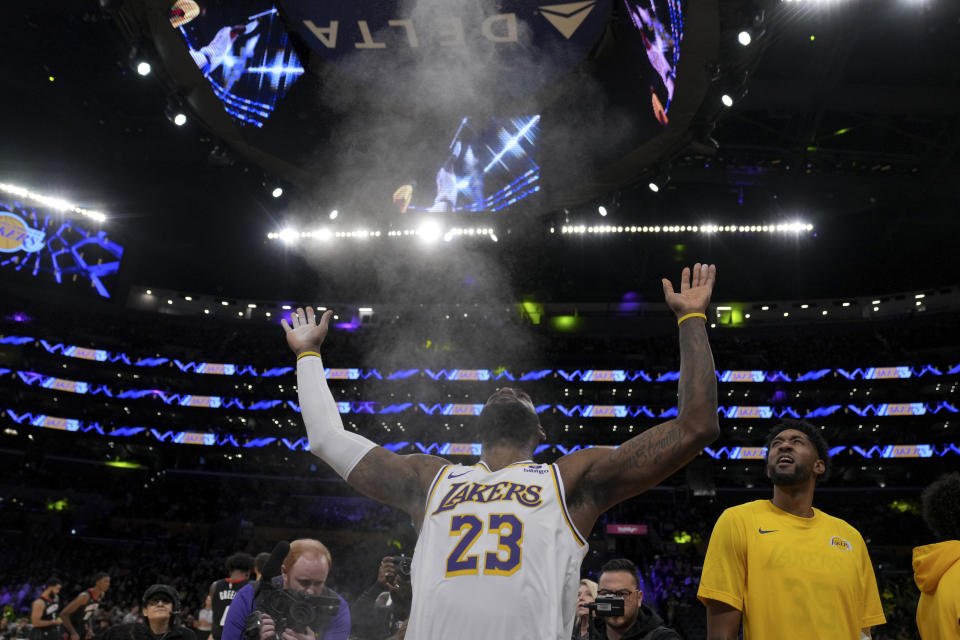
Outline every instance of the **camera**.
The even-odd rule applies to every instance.
[[[398,575],[408,578],[410,577],[411,573],[412,558],[404,556],[389,557],[397,569]]]
[[[612,617],[623,616],[625,613],[625,597],[611,596],[597,596],[595,602],[586,604],[587,608],[594,611],[597,617]]]
[[[274,621],[278,638],[284,629],[289,629],[297,633],[305,633],[308,627],[315,633],[321,636],[330,620],[336,615],[339,609],[339,599],[334,596],[311,595],[305,592],[274,588],[262,590],[255,600],[255,609],[247,623],[247,637],[259,639],[260,616],[264,614],[269,615]]]

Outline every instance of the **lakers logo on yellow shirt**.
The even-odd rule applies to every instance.
[[[849,551],[853,548],[850,542],[838,536],[833,536],[830,540],[830,545],[842,551]]]

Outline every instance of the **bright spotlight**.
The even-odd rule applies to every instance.
[[[283,229],[279,233],[279,239],[286,244],[291,244],[299,237],[299,233],[295,230],[288,227]]]
[[[728,94],[722,94],[721,101],[724,106],[728,108],[732,106],[734,102],[732,97]]]
[[[430,221],[424,221],[417,230],[417,235],[426,242],[433,242],[442,236],[442,231],[440,227],[436,222]]]
[[[660,188],[658,184],[654,182],[651,181],[648,185],[649,190],[655,193],[659,192]]]
[[[146,76],[150,74],[152,70],[150,63],[146,61],[141,61],[137,63],[136,68],[137,73],[141,76]]]
[[[494,233],[489,233],[490,237],[493,242],[498,242],[498,238],[496,234]]]
[[[607,211],[606,207],[602,205],[598,207],[598,212],[600,216],[606,216],[608,212]]]
[[[738,41],[742,46],[746,46],[750,45],[752,41],[752,37],[749,31],[744,30],[739,32],[738,37]]]
[[[187,121],[186,115],[182,113],[176,113],[173,117],[173,123],[179,127],[185,125]]]
[[[329,217],[331,220],[335,220],[338,216],[339,215],[338,210],[334,209],[329,213]]]
[[[283,190],[282,188],[278,186],[278,187],[274,188],[271,193],[272,197],[277,198],[281,197],[283,194]]]

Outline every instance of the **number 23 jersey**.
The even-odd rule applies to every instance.
[[[413,600],[407,635],[410,640],[515,638],[567,640],[571,635],[581,564],[589,546],[573,525],[566,508],[562,482],[556,465],[519,462],[493,472],[482,462],[473,466],[449,465],[440,469],[428,494],[425,515],[413,559],[411,575]]]

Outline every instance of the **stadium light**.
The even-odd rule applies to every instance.
[[[147,76],[152,72],[152,68],[149,62],[142,60],[137,63],[136,68],[137,73],[141,76]]]
[[[168,101],[164,111],[165,115],[169,121],[178,127],[181,127],[187,123],[187,116],[181,100],[175,96],[171,96]]]
[[[752,41],[752,37],[751,33],[747,30],[741,30],[738,35],[738,41],[741,45],[746,47],[750,45]]]
[[[430,220],[422,222],[416,232],[417,236],[426,242],[431,243],[435,241],[441,237],[443,233],[439,225],[433,221]]]
[[[339,214],[339,213],[337,209],[333,209],[329,214],[329,218],[332,220],[338,219],[337,218]]]
[[[608,212],[605,206],[602,205],[598,207],[598,211],[599,215],[604,217],[606,216]]]
[[[104,222],[107,218],[105,214],[99,211],[87,209],[61,199],[33,192],[23,187],[9,184],[0,183],[0,192],[8,193],[12,195],[39,203],[47,207],[63,212],[72,212],[89,218],[97,222]]]
[[[733,107],[734,101],[731,95],[726,93],[721,96],[721,103],[726,107]]]
[[[300,234],[295,230],[291,228],[287,227],[279,231],[278,238],[286,244],[291,244],[299,238]]]

